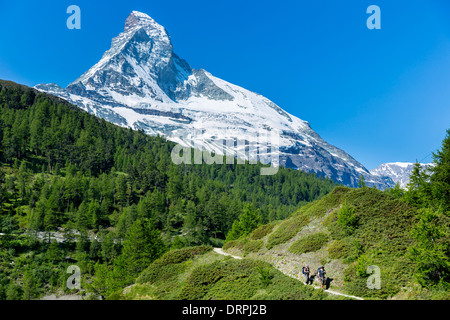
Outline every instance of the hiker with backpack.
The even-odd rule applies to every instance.
[[[305,284],[308,285],[310,281],[310,270],[309,265],[305,265],[307,266],[302,268],[302,272],[305,276],[306,280]]]
[[[326,272],[323,266],[321,266],[318,270],[318,278],[321,283],[321,284],[322,290],[325,284],[326,286]]]

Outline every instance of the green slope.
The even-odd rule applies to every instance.
[[[302,279],[301,268],[308,263],[313,271],[323,265],[332,279],[330,288],[349,294],[369,298],[389,298],[401,292],[404,287],[413,286],[414,280],[415,266],[407,257],[407,250],[414,243],[409,233],[416,222],[417,209],[394,197],[373,188],[354,189],[338,187],[322,199],[302,207],[287,219],[275,224],[269,233],[262,238],[257,230],[248,236],[228,243],[223,248],[234,254],[267,261],[287,273]],[[367,282],[369,275],[366,268],[370,265],[379,266],[381,273],[381,289],[368,289]]]
[[[192,247],[169,252],[149,266],[139,277],[136,284],[116,292],[107,298],[113,300],[117,299],[144,300],[150,299],[169,300],[253,300],[309,300],[332,299],[343,299],[306,286],[294,279],[285,275],[268,263],[260,260],[252,259],[237,260],[211,251],[212,247]]]
[[[407,256],[407,250],[414,242],[410,235],[411,229],[416,222],[417,209],[410,205],[384,192],[371,188],[352,189],[343,187],[336,187],[333,191],[324,197],[299,209],[287,219],[258,227],[247,236],[226,243],[223,248],[233,255],[242,256],[244,260],[231,260],[210,252],[205,257],[179,264],[163,264],[155,262],[140,276],[136,285],[120,297],[125,299],[140,298],[165,299],[272,299],[305,299],[330,298],[331,295],[322,296],[322,291],[303,284],[304,277],[301,273],[302,267],[308,263],[313,271],[323,264],[331,280],[330,285],[331,290],[360,297],[372,299],[400,297],[405,288],[413,288],[416,266]],[[273,286],[262,291],[257,272],[261,267],[280,278],[279,282],[275,281]],[[381,273],[381,289],[368,289],[367,282],[370,275],[366,269],[372,265],[377,266]],[[168,256],[178,254],[169,251]]]

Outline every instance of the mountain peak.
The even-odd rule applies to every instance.
[[[144,30],[147,35],[149,36],[153,43],[158,43],[162,45],[164,49],[170,51],[172,46],[170,36],[166,29],[147,14],[137,11],[132,11],[130,15],[126,18],[125,24],[124,33],[117,38],[121,43],[122,36],[128,38],[130,34],[134,34],[140,30]]]
[[[167,33],[164,27],[159,24],[152,18],[148,15],[144,13],[137,11],[132,11],[130,15],[127,18],[125,22],[125,27],[124,31],[127,32],[133,29],[138,28],[142,28],[142,27],[148,30],[158,30],[166,35]]]
[[[412,174],[415,164],[411,162],[394,162],[392,163],[385,163],[370,171],[371,175],[382,177],[387,177],[391,178],[394,183],[399,183],[401,187],[406,189],[408,184],[410,180],[410,175]],[[420,163],[421,167],[425,169],[430,168],[435,164],[431,163],[426,164]]]
[[[370,174],[367,169],[344,151],[327,143],[304,121],[288,113],[267,98],[218,78],[206,71],[192,69],[187,62],[176,55],[169,35],[165,28],[148,15],[134,10],[125,21],[125,30],[112,40],[111,47],[97,63],[64,90],[54,85],[41,85],[36,88],[54,94],[79,106],[85,110],[116,124],[143,131],[152,135],[158,134],[185,146],[195,147],[221,153],[222,142],[244,138],[249,143],[257,143],[258,135],[277,131],[279,140],[269,153],[278,156],[280,165],[316,173],[322,177],[327,176],[334,180],[349,186],[356,186],[361,175],[365,177],[367,186],[375,185],[382,187],[387,186],[386,180]],[[228,150],[240,157],[247,157],[249,148],[238,143],[236,147]],[[263,162],[269,159],[263,155],[258,155]],[[200,135],[196,135],[199,128],[203,128]],[[280,151],[275,153],[275,147]]]

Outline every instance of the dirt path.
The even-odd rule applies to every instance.
[[[214,250],[213,248],[214,252],[219,253],[219,254],[233,257],[235,259],[242,259],[242,257],[236,256],[229,254],[222,250],[224,249],[221,248],[214,248]]]
[[[330,290],[323,290],[326,292],[330,294],[342,296],[358,300],[364,300],[363,298],[355,296],[349,295],[334,291]],[[235,259],[242,259],[242,257],[237,256],[226,253],[222,248],[216,248],[212,249],[217,253],[223,255],[230,256]],[[299,281],[297,278],[280,270],[282,272],[286,275],[290,277]],[[315,286],[314,287],[315,289],[319,289],[322,290],[321,287]]]

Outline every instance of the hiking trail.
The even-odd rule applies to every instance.
[[[364,300],[363,298],[355,296],[345,294],[335,291],[327,289],[324,291],[330,294],[342,296],[358,300]],[[241,257],[237,256],[226,253],[222,248],[214,248],[213,251],[219,254],[227,256],[230,256],[235,259],[244,259]],[[298,281],[302,281],[295,277],[283,271],[278,269],[280,271],[284,274],[292,278],[297,280]],[[313,286],[315,290],[316,289],[321,289],[322,291],[322,288],[318,286]]]

